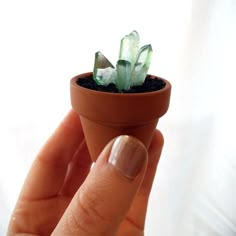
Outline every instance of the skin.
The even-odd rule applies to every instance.
[[[140,236],[144,235],[145,219],[149,196],[163,145],[163,135],[156,129],[148,152],[148,157],[139,175],[132,181],[124,177],[120,172],[107,162],[108,157],[114,140],[109,143],[100,155],[96,163],[91,170],[91,162],[85,141],[80,121],[77,114],[71,110],[44,146],[34,161],[26,179],[10,221],[8,231],[8,236],[15,235],[38,235],[42,236],[47,235],[116,235],[121,236],[131,235]]]

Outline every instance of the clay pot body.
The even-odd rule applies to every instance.
[[[129,94],[127,93],[113,93],[96,91],[79,86],[76,82],[79,78],[89,77],[87,76],[92,74],[91,72],[79,75],[71,79],[70,85],[71,95],[71,103],[74,110],[79,114],[88,148],[93,161],[95,161],[102,150],[109,141],[118,136],[124,134],[131,135],[142,141],[147,148],[149,147],[151,140],[159,118],[167,112],[169,105],[171,89],[171,86],[169,82],[163,79],[167,85],[163,89],[153,92]]]

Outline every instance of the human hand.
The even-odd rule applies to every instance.
[[[74,111],[70,111],[67,116],[47,142],[34,161],[24,184],[11,218],[8,230],[8,235],[38,235],[42,236],[47,235],[67,236],[80,235],[86,236],[93,235],[120,235],[124,236],[129,235],[139,236],[144,235],[144,228],[146,211],[150,192],[163,144],[163,138],[160,132],[156,131],[153,137],[148,153],[142,143],[133,137],[127,136],[121,136],[113,140],[105,147],[92,168],[91,167],[92,163],[89,155],[78,115]]]

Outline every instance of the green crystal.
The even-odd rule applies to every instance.
[[[93,77],[97,84],[102,85],[106,85],[110,83],[115,83],[116,77],[116,73],[115,68],[109,60],[100,52],[96,52],[95,55],[95,60],[93,73]]]
[[[149,44],[150,45],[146,45],[141,48],[140,49],[138,53],[136,63],[135,61],[134,67],[132,71],[131,78],[130,77],[131,82],[130,82],[132,87],[133,86],[141,85],[144,83],[149,67],[150,67],[152,55],[153,51],[151,45]]]
[[[123,60],[118,60],[116,67],[117,71],[116,86],[119,91],[126,90],[130,89],[130,83],[131,67],[131,63],[129,61]]]
[[[114,83],[119,91],[122,92],[122,90],[129,90],[133,86],[141,85],[144,83],[148,70],[150,66],[152,55],[152,48],[150,44],[146,45],[139,49],[139,35],[137,31],[133,31],[122,39],[120,45],[119,58],[115,69],[112,63],[100,52],[95,53],[95,62],[94,66],[93,77],[97,84],[106,86],[109,84]]]
[[[133,67],[137,56],[137,54],[139,50],[139,35],[137,31],[132,31],[130,34],[125,36],[121,41],[120,46],[119,59],[121,60],[125,60],[130,62],[131,64],[131,68]]]

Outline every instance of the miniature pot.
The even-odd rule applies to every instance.
[[[134,136],[144,143],[148,150],[154,132],[159,119],[162,116],[167,112],[169,105],[171,89],[171,84],[167,81],[161,78],[158,78],[164,80],[166,84],[164,88],[160,90],[152,92],[128,94],[130,93],[118,93],[102,92],[89,89],[80,86],[75,82],[80,78],[87,77],[93,73],[91,72],[80,74],[71,79],[70,85],[71,99],[71,103],[74,110],[79,114],[88,148],[92,159],[95,162],[100,153],[109,141],[118,136],[126,134]]]

